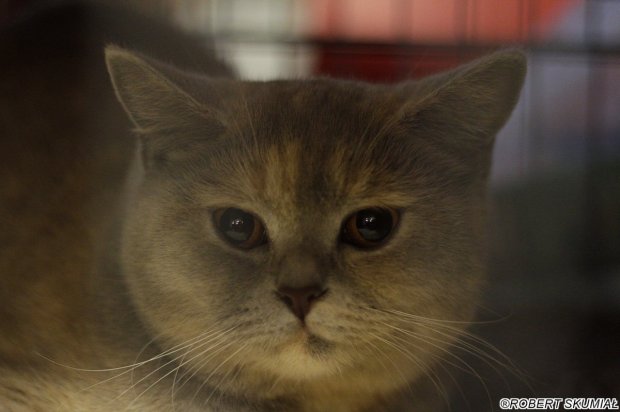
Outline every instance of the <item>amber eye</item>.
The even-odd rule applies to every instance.
[[[396,210],[389,208],[367,208],[359,211],[348,217],[343,226],[342,233],[342,240],[345,242],[361,248],[370,248],[379,246],[386,241],[398,222],[399,215]]]
[[[223,208],[215,211],[213,216],[216,227],[225,240],[237,247],[244,249],[250,249],[263,244],[267,241],[266,233],[263,225],[260,220],[255,215],[237,208]]]

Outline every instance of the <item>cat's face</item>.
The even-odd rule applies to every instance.
[[[443,77],[391,87],[327,80],[257,83],[216,80],[187,75],[118,49],[108,49],[108,61],[118,95],[142,133],[144,170],[128,213],[123,244],[123,261],[132,296],[140,315],[162,346],[200,376],[232,377],[246,385],[283,386],[298,383],[339,379],[397,388],[424,371],[444,350],[472,314],[482,274],[482,229],[484,189],[493,137],[513,106],[523,75],[523,58],[514,52],[500,55]]]

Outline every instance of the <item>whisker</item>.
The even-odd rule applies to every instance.
[[[217,371],[226,363],[233,357],[242,350],[246,348],[249,344],[250,343],[245,343],[244,345],[239,348],[229,356],[216,367],[207,377],[200,386],[194,395],[195,396],[191,399],[195,399],[196,396],[204,386]],[[213,394],[213,392],[212,392],[202,405],[206,405],[210,399]]]
[[[396,330],[401,333],[419,340],[441,351],[451,358],[454,359],[464,366],[466,369],[443,357],[436,355],[441,361],[439,364],[454,381],[454,379],[450,373],[445,368],[442,363],[448,364],[458,369],[475,377],[480,382],[484,389],[490,404],[492,407],[492,401],[489,389],[484,380],[476,370],[467,362],[446,348],[433,343],[429,340],[434,340],[444,344],[450,345],[451,342],[445,341],[413,332],[399,328],[389,324],[383,323],[386,326]],[[407,343],[407,341],[400,337],[395,336],[393,337]]]
[[[398,351],[410,360],[420,367],[421,370],[425,372],[427,376],[435,387],[437,391],[444,400],[446,405],[450,405],[445,387],[441,384],[440,380],[434,371],[428,369],[426,365],[422,364],[420,360],[408,350],[393,342],[386,339],[380,337],[372,333],[368,333],[373,337],[385,343]]]
[[[175,357],[164,364],[158,367],[140,379],[136,383],[132,382],[130,386],[120,393],[115,399],[119,399],[131,390],[135,388],[139,384],[166,367],[171,364],[176,363],[180,359],[184,359],[187,354],[199,348],[192,348],[187,351],[181,355]],[[175,372],[183,363],[180,363],[177,367],[166,373],[152,384],[143,392],[136,397],[128,406],[132,405],[135,401],[147,391],[162,380],[171,373]]]
[[[224,350],[235,343],[231,341],[226,343],[226,338],[212,346],[200,354],[203,355],[209,351],[213,351],[203,359],[195,366],[191,366],[183,373],[179,379],[179,381],[183,381],[177,388],[177,392],[188,382],[190,382],[193,378],[200,370],[204,365],[208,364],[211,359]],[[190,371],[192,373],[188,378],[184,379]],[[225,344],[222,346],[220,345]],[[216,347],[220,346],[219,348]],[[213,349],[217,348],[216,350]]]
[[[385,353],[378,348],[372,341],[359,337],[360,340],[367,345],[377,353],[382,356],[386,358],[392,365],[402,379],[403,383],[407,386],[409,391],[413,397],[414,392],[409,379],[407,379],[400,368],[387,353]],[[378,358],[377,359],[384,369],[389,373],[390,369]]]
[[[468,352],[480,359],[493,368],[502,378],[507,383],[502,374],[495,368],[482,358],[486,358],[489,361],[496,364],[509,371],[527,385],[529,389],[533,391],[529,382],[530,377],[522,370],[505,354],[496,347],[487,341],[463,329],[452,326],[451,324],[486,324],[499,322],[505,320],[508,316],[499,319],[488,321],[457,321],[434,319],[422,316],[409,314],[400,311],[392,310],[386,310],[370,308],[374,310],[399,316],[402,321],[412,321],[416,324],[426,327],[440,334],[458,339],[460,343],[468,349],[460,347],[459,348]],[[436,329],[430,328],[429,324],[436,328],[441,328],[455,333],[456,336],[448,335]],[[484,350],[477,346],[481,346]]]
[[[411,314],[397,310],[389,309],[379,309],[371,307],[365,307],[368,309],[379,312],[397,315],[421,321],[430,322],[435,322],[439,324],[462,324],[467,325],[488,324],[492,324],[501,322],[506,320],[510,316],[505,316],[500,318],[491,320],[477,321],[453,320],[449,320],[433,318],[423,316],[419,315]]]
[[[157,368],[126,389],[118,395],[116,399],[118,399],[132,389],[137,385],[157,372],[168,365],[177,361],[181,358],[194,351],[203,347],[210,342],[220,338],[227,333],[223,332],[213,338],[207,339],[201,343],[196,347],[191,349],[181,356],[176,357]],[[168,376],[176,371],[176,367],[163,375],[138,395],[127,407],[128,408],[132,406],[138,399],[153,387]],[[213,345],[198,354],[193,356],[189,359],[179,364],[180,367],[190,362],[194,359],[202,355],[213,348],[215,346]],[[229,332],[238,326],[235,326],[226,331]]]
[[[489,321],[459,321],[436,319],[407,313],[397,310],[389,310],[369,308],[377,312],[392,316],[400,322],[409,323],[433,332],[436,336],[416,335],[413,331],[397,328],[392,325],[384,324],[420,340],[424,337],[425,343],[434,346],[433,342],[438,342],[440,346],[444,345],[453,350],[459,350],[481,361],[492,370],[502,381],[507,389],[512,393],[511,384],[502,371],[507,371],[524,383],[533,394],[534,392],[528,375],[523,371],[505,354],[492,344],[463,328],[473,324],[484,324],[495,323],[506,319],[507,317]],[[492,402],[488,387],[481,375],[459,356],[445,349],[441,351],[447,353],[449,357],[457,360],[460,365],[467,365],[465,370],[451,362],[447,363],[467,373],[476,377],[483,387],[491,405]]]
[[[432,342],[433,341],[450,346],[454,346],[454,342],[439,339],[431,336],[428,336],[408,330],[404,329],[383,322],[379,322],[382,324],[397,331],[406,335],[417,339],[451,356],[457,358],[461,362],[466,363],[463,361],[450,351],[444,347],[443,347]],[[453,366],[465,372],[468,370],[464,370],[459,366],[450,362],[450,361],[445,360],[445,362],[449,363]],[[472,368],[470,366],[469,371],[471,372]],[[397,337],[394,338],[403,339]],[[452,336],[446,335],[450,337]]]
[[[440,359],[440,363],[439,361],[438,364],[448,376],[461,397],[462,401],[466,404],[467,410],[471,412],[471,406],[469,403],[461,385],[455,377],[449,371],[447,367],[442,364],[443,358],[435,354],[434,356]],[[450,410],[452,405],[449,405]]]
[[[175,402],[175,386],[177,381],[178,373],[181,368],[181,363],[182,365],[188,352],[182,357],[182,358],[179,365],[176,368],[175,373],[173,377],[173,380],[171,390],[171,403],[173,411],[174,412],[176,411]]]
[[[140,350],[134,359],[133,364],[137,364],[139,359],[142,354],[149,346],[155,342],[158,337],[159,336],[153,336]],[[137,368],[138,367],[132,367],[131,370],[130,382],[134,382],[134,373]]]
[[[98,382],[82,389],[82,391],[87,391],[97,386],[118,378],[128,373],[132,373],[131,383],[133,380],[133,373],[135,369],[153,361],[160,359],[189,347],[204,339],[206,339],[214,334],[219,332],[211,330],[201,334],[180,344],[176,345],[169,349],[155,356],[144,361],[139,362],[132,365],[116,368],[110,368],[106,370],[98,369],[100,370],[83,370],[87,372],[102,372],[124,370],[124,371],[111,377]]]
[[[528,375],[523,371],[505,354],[492,344],[468,331],[447,325],[437,324],[430,322],[428,323],[433,326],[424,325],[422,321],[418,324],[433,331],[438,334],[458,340],[458,345],[463,345],[457,347],[471,354],[481,360],[499,374],[507,385],[510,386],[503,376],[492,364],[495,364],[510,372],[530,387]],[[441,328],[454,333],[449,334],[435,328]]]
[[[510,389],[510,385],[500,370],[494,365],[496,364],[514,374],[517,372],[511,370],[510,365],[505,363],[479,348],[466,341],[460,336],[451,335],[435,329],[431,327],[425,326],[428,329],[438,334],[455,340],[449,343],[450,346],[462,350],[480,360],[488,366],[499,376],[500,376],[506,386]]]
[[[188,342],[199,339],[203,334],[175,346],[155,356],[144,361],[112,368],[105,368],[93,369],[76,367],[60,363],[38,352],[35,354],[58,366],[72,370],[82,372],[109,372],[133,368],[161,358],[184,348],[180,346],[186,345]],[[145,345],[141,350],[138,356],[156,339],[154,338]],[[190,346],[188,345],[184,347]]]
[[[235,374],[230,378],[230,381],[235,381],[239,376],[241,372],[241,368],[240,366],[241,362],[239,361],[238,361],[235,366],[236,370]],[[218,395],[216,402],[217,403],[219,403],[223,393],[221,391]],[[221,385],[224,379],[222,379],[218,385],[218,386]]]
[[[235,368],[233,367],[224,375],[213,389],[209,396],[204,402],[203,404],[206,405],[214,394],[215,393],[216,393],[222,384],[228,377],[233,370]],[[231,358],[237,353],[244,348],[240,348],[239,350],[231,355]],[[218,396],[218,401],[221,397],[222,393],[220,392]],[[239,361],[236,363],[237,367],[240,363]],[[239,373],[239,369],[235,374],[236,375]],[[208,380],[210,378],[207,378],[207,382]],[[243,347],[247,346],[247,344]]]

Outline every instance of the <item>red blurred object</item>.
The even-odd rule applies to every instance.
[[[312,13],[312,25],[309,32],[319,45],[319,55],[315,73],[343,77],[352,77],[375,81],[392,81],[407,77],[418,77],[450,67],[476,56],[480,51],[473,48],[455,46],[473,45],[492,46],[521,44],[543,40],[557,19],[570,8],[580,4],[580,0],[338,0],[308,0],[308,6]]]

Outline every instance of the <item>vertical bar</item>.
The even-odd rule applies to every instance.
[[[469,14],[469,26],[468,41],[471,43],[475,43],[479,41],[478,36],[479,34],[477,24],[478,0],[471,0],[471,5],[469,9],[470,13]]]
[[[527,33],[526,26],[527,22],[526,19],[526,15],[527,5],[526,0],[519,0],[518,5],[518,12],[517,10],[518,15],[517,19],[518,29],[518,38],[517,42],[520,43],[526,42],[525,41]]]
[[[455,21],[454,23],[458,30],[458,39],[457,41],[459,45],[458,48],[458,62],[459,64],[463,63],[465,59],[464,52],[464,46],[467,42],[468,32],[467,34],[468,28],[469,2],[471,0],[455,0]]]
[[[602,111],[601,104],[601,94],[604,89],[604,78],[597,73],[597,68],[599,61],[595,53],[595,46],[600,44],[601,34],[599,29],[601,20],[600,4],[589,1],[585,4],[584,23],[584,42],[589,54],[586,58],[588,73],[586,95],[586,113],[585,160],[586,169],[585,173],[584,208],[585,215],[584,254],[583,259],[584,275],[591,279],[600,275],[605,268],[606,262],[607,246],[604,242],[605,223],[602,218],[600,201],[601,196],[596,167],[602,156],[600,148],[601,132],[599,127],[598,114]]]
[[[525,177],[534,173],[537,167],[540,163],[537,158],[544,146],[542,139],[544,134],[540,132],[541,123],[539,119],[544,117],[545,106],[536,104],[542,100],[538,96],[544,92],[544,81],[541,81],[541,76],[540,69],[541,65],[540,52],[533,52],[530,57],[528,98],[527,102],[529,123],[528,136],[524,141],[524,151],[525,157],[524,165]],[[529,32],[529,37],[528,44],[533,45],[538,42],[537,24],[539,20],[539,15],[538,0],[528,0]]]

